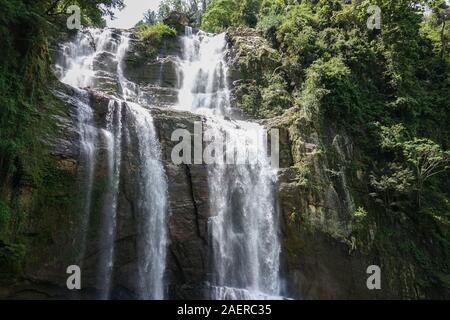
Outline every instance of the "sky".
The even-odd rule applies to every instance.
[[[127,29],[134,27],[143,17],[143,14],[149,9],[156,10],[158,7],[161,0],[124,0],[126,7],[122,11],[118,11],[115,15],[116,19],[112,20],[108,18],[106,19],[108,27]]]

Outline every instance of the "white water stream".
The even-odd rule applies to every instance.
[[[262,126],[250,122],[231,120],[227,117],[230,113],[230,92],[227,81],[228,71],[226,60],[227,46],[224,34],[215,35],[199,32],[194,35],[191,28],[186,28],[186,33],[182,40],[184,53],[179,62],[180,73],[182,77],[177,108],[206,115],[208,130],[204,137],[212,140],[224,135],[226,143],[226,150],[234,150],[235,153],[247,155],[247,164],[232,164],[221,161],[209,167],[210,206],[213,216],[209,221],[209,229],[212,241],[213,273],[211,299],[258,299],[278,297],[280,293],[279,261],[280,253],[280,246],[278,234],[278,215],[275,196],[276,172],[267,156],[267,143],[266,132]]]
[[[85,251],[90,218],[92,214],[102,214],[101,238],[102,250],[99,261],[98,276],[101,290],[100,299],[110,299],[114,284],[114,258],[124,146],[130,140],[122,137],[124,131],[135,137],[138,164],[135,176],[137,233],[136,246],[138,289],[140,299],[163,299],[166,295],[165,274],[168,238],[168,182],[161,159],[162,153],[151,113],[140,104],[140,90],[138,85],[128,80],[124,75],[123,61],[130,44],[129,33],[110,30],[89,29],[79,33],[76,39],[64,46],[61,62],[56,67],[61,81],[75,88],[76,96],[71,98],[77,107],[81,157],[84,163],[84,198],[83,256]],[[195,34],[187,27],[183,42],[183,55],[178,62],[181,87],[179,91],[177,109],[205,115],[207,119],[205,137],[215,139],[221,135],[225,137],[227,144],[226,153],[245,155],[248,161],[238,164],[220,162],[208,167],[209,202],[213,214],[208,223],[211,243],[212,271],[210,299],[269,299],[280,298],[280,245],[278,231],[278,213],[276,205],[276,169],[272,167],[267,154],[267,141],[265,128],[255,123],[235,120],[230,120],[230,92],[227,79],[228,75],[226,39],[224,34],[214,35],[199,32]],[[94,124],[94,112],[90,105],[87,87],[96,89],[103,78],[113,79],[117,85],[117,94],[111,97],[103,127]],[[107,184],[102,212],[92,212],[92,196],[99,141],[103,141],[106,151]],[[104,53],[117,63],[116,71],[111,75],[99,74],[94,66]]]
[[[101,290],[100,299],[109,299],[113,282],[114,260],[114,251],[117,222],[118,195],[120,191],[120,184],[123,140],[122,135],[123,130],[132,131],[136,135],[139,165],[136,179],[137,189],[137,240],[138,282],[137,287],[140,299],[163,299],[165,294],[164,276],[166,261],[167,233],[167,180],[161,158],[161,149],[156,135],[150,111],[138,104],[139,87],[125,78],[123,71],[123,60],[130,43],[129,33],[121,33],[118,41],[111,29],[88,29],[79,33],[75,40],[66,44],[63,49],[63,56],[60,64],[56,66],[61,82],[77,88],[80,93],[77,97],[79,133],[82,157],[86,163],[84,186],[86,192],[83,219],[86,225],[83,231],[83,256],[86,250],[86,235],[89,228],[88,224],[91,214],[100,214],[91,211],[92,191],[95,173],[97,146],[97,133],[101,132],[106,148],[108,183],[104,195],[103,215],[101,235],[102,251],[100,255],[98,276]],[[96,128],[92,109],[89,103],[89,93],[85,87],[96,88],[100,78],[94,67],[96,61],[104,54],[111,55],[117,64],[117,71],[111,76],[116,79],[119,89],[116,97],[111,97],[106,118],[106,128]],[[129,123],[125,122],[121,119],[128,119]]]

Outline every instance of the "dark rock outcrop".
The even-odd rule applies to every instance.
[[[164,19],[164,23],[169,26],[175,28],[179,34],[183,34],[185,27],[189,25],[189,19],[185,13],[174,11],[170,13],[168,17]]]

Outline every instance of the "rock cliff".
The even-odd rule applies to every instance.
[[[331,118],[320,122],[294,113],[290,91],[291,86],[277,51],[255,32],[242,29],[233,29],[228,32],[230,73],[230,81],[233,85],[233,102],[237,113],[246,118],[256,118],[268,128],[280,128],[281,148],[281,168],[279,172],[278,199],[281,212],[282,264],[282,278],[285,284],[284,292],[286,296],[297,299],[396,298],[421,298],[424,294],[415,287],[415,266],[406,262],[393,261],[372,245],[378,225],[374,222],[362,223],[358,210],[360,205],[370,206],[366,184],[367,174],[352,165],[359,155],[347,133],[336,127]],[[0,298],[95,298],[99,288],[95,278],[97,262],[105,247],[97,227],[101,222],[102,191],[105,186],[106,172],[105,140],[100,139],[96,163],[93,208],[99,214],[91,216],[86,258],[83,262],[83,290],[79,293],[69,293],[65,287],[67,266],[72,264],[79,249],[76,245],[80,223],[80,192],[81,187],[79,173],[85,164],[80,157],[76,120],[77,106],[71,98],[75,93],[71,87],[60,85],[55,89],[55,94],[64,104],[63,113],[58,115],[59,135],[52,140],[54,151],[54,165],[49,167],[45,178],[49,186],[48,191],[31,190],[33,197],[33,217],[26,227],[30,248],[27,253],[22,276],[0,285]],[[124,75],[131,81],[139,85],[147,112],[151,113],[162,149],[164,167],[167,174],[170,212],[169,231],[169,242],[166,277],[169,284],[169,299],[201,299],[206,297],[206,287],[210,278],[210,241],[207,230],[208,218],[211,214],[208,203],[207,169],[205,165],[174,165],[170,160],[171,151],[176,142],[170,141],[173,130],[183,127],[193,133],[194,122],[204,122],[203,117],[186,112],[175,111],[169,107],[176,103],[179,80],[175,65],[182,49],[178,39],[161,47],[156,59],[144,61],[135,45],[138,40],[134,39],[125,59]],[[136,299],[136,222],[134,179],[136,151],[131,141],[122,151],[123,162],[118,203],[118,224],[117,228],[113,298]],[[118,83],[113,71],[117,68],[117,62],[106,52],[93,62],[97,74],[97,86],[87,89],[97,127],[105,128],[104,121],[112,95],[118,90]],[[383,291],[371,291],[366,288],[367,267],[373,264],[380,265],[383,270]],[[22,202],[30,195],[24,189]],[[121,115],[126,122],[127,112],[122,111]],[[364,241],[359,240],[362,232],[365,236]],[[135,139],[131,133],[127,139]]]

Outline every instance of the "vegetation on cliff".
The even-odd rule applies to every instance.
[[[154,59],[162,45],[163,45],[163,41],[175,37],[177,33],[176,29],[173,28],[167,25],[162,22],[158,22],[152,25],[150,24],[144,23],[137,26],[135,34],[138,40],[137,45],[137,49],[143,54],[145,59]]]
[[[208,31],[223,31],[230,27],[240,27],[237,32],[231,30],[231,38],[234,42],[245,27],[254,28],[264,36],[272,48],[265,48],[258,42],[242,61],[250,61],[252,65],[237,85],[237,104],[253,116],[267,118],[282,114],[287,107],[291,109],[283,116],[288,124],[302,121],[324,135],[331,130],[349,136],[357,151],[346,171],[350,176],[352,194],[356,202],[355,220],[359,245],[368,247],[367,234],[377,224],[378,231],[375,240],[375,253],[382,257],[395,257],[397,252],[402,252],[403,260],[420,267],[422,272],[416,276],[420,289],[437,288],[448,295],[450,267],[450,223],[449,148],[450,55],[448,50],[450,9],[444,1],[381,0],[373,1],[366,0],[354,1],[271,0],[251,1],[212,0],[203,17],[202,26]],[[367,11],[372,4],[381,8],[381,29],[371,29],[366,26],[371,14]],[[280,57],[273,65],[268,64],[266,56],[260,53],[272,50]],[[246,16],[257,17],[256,21],[244,17],[240,9],[247,5]],[[286,91],[290,99],[278,100],[284,96]],[[325,154],[330,154],[329,147],[325,146]],[[254,65],[264,68],[261,73]],[[362,182],[356,175],[365,177]],[[271,97],[278,98],[272,104]],[[424,244],[428,240],[432,245]]]
[[[67,9],[70,5],[76,4],[80,6],[83,24],[104,25],[103,15],[111,14],[111,9],[122,7],[122,0],[50,0],[36,1],[14,0],[0,0],[0,37],[2,41],[2,58],[0,62],[0,268],[1,272],[17,271],[20,259],[24,257],[25,251],[23,236],[27,222],[27,216],[36,195],[32,192],[24,192],[24,189],[39,190],[39,193],[48,195],[45,190],[54,182],[49,180],[49,171],[56,171],[55,164],[50,165],[51,160],[48,139],[57,129],[53,119],[60,109],[62,103],[51,94],[49,85],[54,81],[48,44],[50,39],[58,37],[60,30],[66,27]]]

